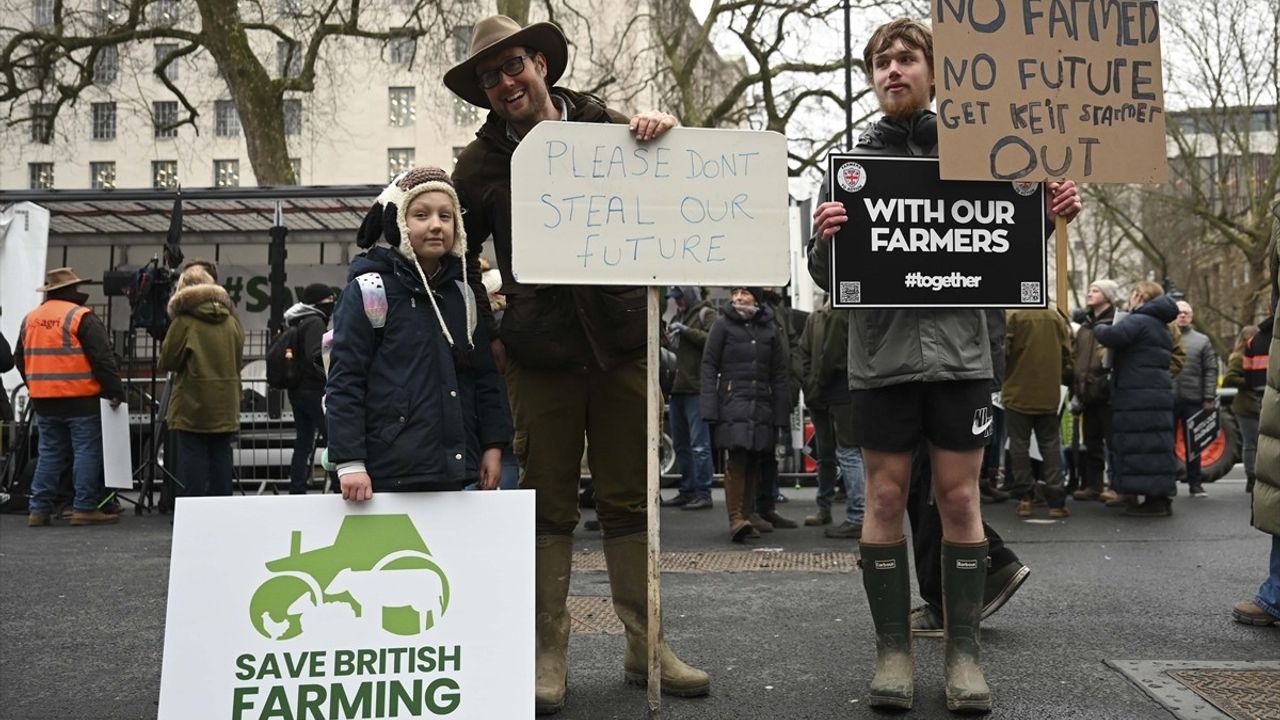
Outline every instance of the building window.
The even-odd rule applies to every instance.
[[[389,42],[389,61],[393,64],[404,65],[408,65],[412,63],[416,54],[417,37],[393,37]]]
[[[292,78],[297,77],[301,74],[302,62],[302,49],[300,43],[289,41],[277,41],[277,67],[279,78]]]
[[[454,62],[462,62],[469,56],[471,37],[473,33],[473,26],[469,25],[461,25],[453,27],[452,33]]]
[[[222,137],[238,137],[241,133],[241,127],[237,111],[233,102],[228,100],[220,100],[215,102],[215,136]]]
[[[119,67],[119,54],[117,46],[112,45],[101,48],[95,59],[93,70],[93,83],[101,85],[110,84],[117,79]]]
[[[222,188],[239,186],[239,160],[234,159],[230,160],[214,160],[214,187]]]
[[[289,160],[294,178],[294,184],[297,185],[301,184],[301,177],[302,167],[300,158],[290,158]]]
[[[29,169],[30,189],[37,190],[52,189],[54,186],[54,167],[53,163],[29,163]]]
[[[165,161],[154,161],[151,163],[152,167],[152,187],[156,189],[174,189],[178,187],[177,161],[167,160]]]
[[[116,136],[116,103],[112,102],[91,103],[92,139],[97,140],[114,140]]]
[[[42,144],[49,144],[52,138],[54,105],[50,103],[31,103],[31,141]]]
[[[462,127],[473,127],[480,122],[480,109],[466,101],[454,96],[454,123]]]
[[[149,19],[152,25],[164,27],[170,27],[174,25],[178,22],[178,15],[179,5],[177,0],[155,0],[148,8]]]
[[[90,188],[97,190],[108,190],[115,189],[116,185],[116,166],[115,162],[90,162]]]
[[[414,165],[415,159],[415,148],[390,148],[388,151],[388,179],[392,180],[401,173],[411,169]]]
[[[54,12],[55,0],[35,0],[34,5],[33,22],[33,26],[37,28],[44,28],[54,25]]]
[[[389,92],[389,117],[390,125],[394,127],[405,127],[414,125],[416,117],[416,109],[415,105],[416,91],[414,87],[390,87]]]
[[[178,121],[178,103],[174,101],[159,101],[153,103],[153,125],[155,138],[175,138],[179,134],[176,125]]]
[[[155,61],[155,65],[157,73],[167,57],[178,51],[178,45],[170,43],[158,43],[154,45]],[[165,67],[163,75],[172,82],[178,80],[179,74],[179,60],[176,58]]]
[[[301,135],[302,130],[302,101],[299,99],[291,99],[287,98],[283,102],[284,128],[286,135],[291,136]]]

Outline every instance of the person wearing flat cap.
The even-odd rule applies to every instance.
[[[117,408],[125,396],[105,324],[86,306],[89,297],[78,286],[88,281],[78,278],[71,268],[58,268],[48,272],[46,284],[35,290],[45,293],[45,301],[24,318],[14,350],[15,363],[24,380],[35,411],[39,438],[39,453],[29,501],[28,526],[48,526],[62,474],[70,466],[74,488],[71,524],[83,526],[114,523],[120,516],[100,510],[104,492],[103,459],[100,398]]]
[[[443,82],[458,98],[491,111],[473,141],[460,153],[452,175],[463,207],[467,237],[472,238],[467,260],[482,319],[489,326],[494,354],[506,376],[515,424],[514,448],[522,469],[519,487],[536,490],[536,713],[551,714],[564,707],[570,621],[566,606],[574,530],[578,523],[579,466],[585,436],[615,610],[626,628],[625,679],[638,685],[647,682],[646,481],[646,292],[640,287],[528,286],[516,283],[511,273],[511,159],[521,139],[543,120],[627,124],[638,142],[654,141],[679,122],[664,112],[644,112],[627,118],[595,97],[555,85],[567,67],[568,44],[559,27],[542,21],[525,26],[498,14],[480,21],[473,30],[468,57],[445,73]],[[687,698],[709,693],[710,677],[678,659],[664,641],[660,649],[662,691]],[[480,251],[486,238],[492,238],[507,305],[500,326],[494,322],[477,270]]]

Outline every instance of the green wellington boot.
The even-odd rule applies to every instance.
[[[969,713],[985,713],[991,710],[991,692],[979,666],[980,658],[979,628],[984,600],[983,596],[986,579],[988,543],[956,544],[944,540],[942,546],[942,579],[944,619],[945,665],[945,688],[948,709],[954,712]]]
[[[567,657],[570,628],[570,617],[566,605],[570,579],[572,552],[572,537],[561,535],[538,535],[536,539],[535,560],[536,659],[535,712],[538,716],[557,713],[563,708],[567,691]]]
[[[910,709],[913,701],[913,658],[909,617],[911,596],[907,544],[905,538],[896,543],[888,544],[861,542],[859,563],[876,633],[877,656],[875,674],[872,680],[869,695],[869,703],[873,708],[892,709]]]
[[[615,611],[626,629],[627,647],[624,668],[626,682],[637,685],[646,685],[648,680],[647,605],[647,535],[642,532],[604,540],[604,549]],[[710,678],[706,672],[689,666],[678,658],[660,635],[661,692],[680,697],[697,697],[707,695],[710,689]]]

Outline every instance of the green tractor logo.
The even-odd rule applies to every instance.
[[[309,625],[315,627],[322,623],[358,624],[403,636],[420,635],[434,626],[448,609],[450,595],[449,582],[443,570],[432,560],[428,548],[407,514],[347,516],[331,545],[302,552],[302,531],[293,531],[289,555],[266,563],[266,568],[273,573],[253,594],[248,611],[253,627],[265,637],[276,640],[288,640],[302,635]]]

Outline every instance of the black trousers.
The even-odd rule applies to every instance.
[[[1082,488],[1087,489],[1102,490],[1105,484],[1106,454],[1110,444],[1112,412],[1109,403],[1086,404],[1082,415],[1083,435],[1086,446]]]
[[[916,574],[922,600],[939,609],[942,607],[941,548],[943,533],[940,515],[933,498],[931,465],[927,445],[922,442],[913,454],[912,470],[907,508],[911,530]],[[984,522],[983,527],[989,546],[988,556],[990,560],[988,574],[1019,560],[1017,556],[1006,547],[1002,539],[994,529]]]

